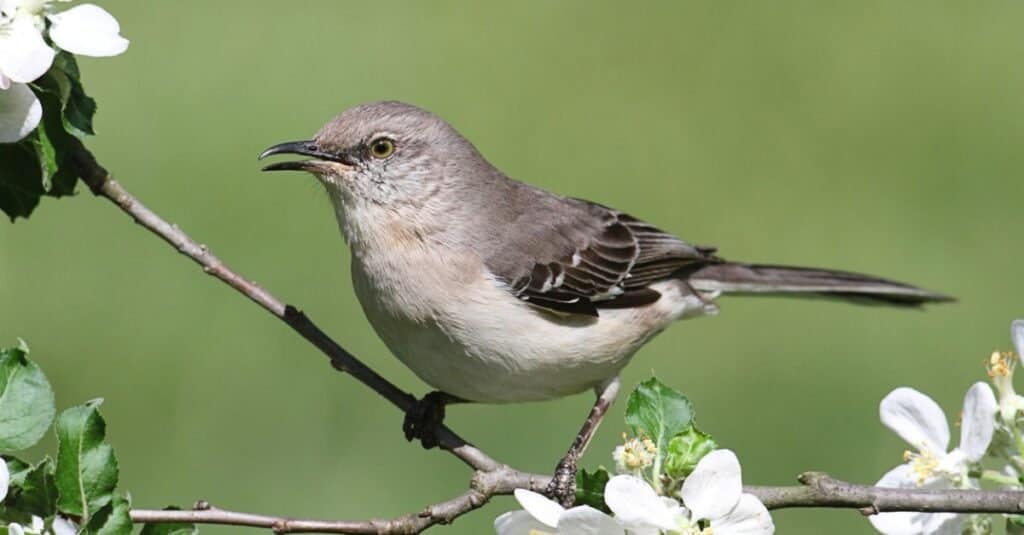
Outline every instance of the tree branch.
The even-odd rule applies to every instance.
[[[143,204],[120,185],[81,142],[74,138],[77,145],[72,152],[79,174],[94,194],[112,202],[139,224],[165,241],[182,254],[200,265],[204,272],[222,281],[283,321],[327,356],[335,369],[349,374],[406,413],[418,399],[402,390],[367,366],[333,340],[317,326],[300,310],[279,300],[259,285],[234,271],[211,252],[207,246],[194,240],[179,228],[163,219]],[[440,426],[437,432],[439,446],[451,452],[470,467],[479,470],[490,470],[501,464],[468,443],[445,426]]]
[[[419,533],[435,524],[446,524],[465,513],[482,506],[494,495],[511,493],[515,488],[543,489],[550,477],[524,473],[509,468],[488,472],[477,472],[469,491],[451,500],[428,507],[419,513],[405,515],[391,520],[341,521],[301,520],[220,510],[202,502],[192,511],[156,510],[132,510],[132,521],[152,523],[187,522],[206,524],[224,524],[268,528],[278,533],[306,532],[385,535]],[[802,485],[785,487],[749,486],[743,490],[758,497],[768,509],[799,508],[833,508],[858,509],[864,515],[898,511],[974,513],[1024,513],[1024,492],[908,489],[882,488],[839,481],[821,472],[807,472],[798,477]]]
[[[276,533],[331,533],[391,535],[419,533],[434,525],[451,523],[454,519],[487,503],[492,496],[510,493],[519,487],[541,492],[550,477],[523,473],[506,467],[489,471],[476,471],[471,482],[470,490],[450,500],[429,506],[417,513],[412,513],[388,520],[338,521],[295,519],[222,510],[211,506],[205,502],[200,502],[190,511],[132,509],[131,516],[134,523],[177,523],[222,524],[272,529]]]
[[[483,506],[492,496],[511,493],[519,487],[541,492],[551,479],[548,475],[526,473],[508,467],[467,442],[443,424],[437,430],[438,443],[474,470],[469,490],[453,499],[430,506],[419,512],[388,520],[332,521],[295,519],[222,510],[203,502],[188,511],[132,509],[131,516],[135,523],[180,523],[221,524],[267,528],[279,533],[416,534],[436,524],[447,524],[463,514]],[[81,177],[95,195],[108,199],[142,226],[200,265],[204,272],[222,281],[280,319],[327,356],[335,369],[350,374],[404,412],[412,407],[416,399],[367,366],[334,341],[298,309],[279,300],[262,287],[232,270],[203,245],[160,217],[123,188],[76,138],[73,156]],[[855,508],[866,514],[894,511],[985,513],[1024,513],[1024,492],[902,489],[881,488],[844,482],[815,471],[800,475],[801,486],[782,487],[750,486],[744,490],[754,494],[770,509],[804,507]]]

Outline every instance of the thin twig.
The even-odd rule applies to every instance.
[[[417,400],[413,395],[404,391],[370,368],[334,341],[308,318],[302,311],[279,300],[259,285],[231,269],[204,245],[193,239],[179,228],[163,219],[126,190],[96,160],[90,151],[76,139],[77,146],[73,152],[80,176],[94,194],[108,199],[133,218],[136,222],[168,243],[181,253],[201,266],[204,272],[222,281],[283,321],[327,356],[334,368],[349,374],[406,413]],[[437,431],[439,446],[451,452],[470,467],[479,470],[493,469],[500,464],[442,425]]]
[[[177,523],[222,524],[273,529],[277,533],[326,533],[394,535],[419,533],[434,525],[451,523],[454,519],[487,503],[492,496],[511,493],[515,488],[526,488],[540,492],[547,483],[549,476],[533,476],[504,467],[490,471],[476,471],[468,491],[450,500],[429,506],[421,511],[386,520],[338,521],[295,519],[223,510],[204,504],[192,510],[152,510],[132,509],[131,516],[134,523]]]
[[[831,508],[858,509],[864,515],[898,511],[977,513],[1024,513],[1024,492],[908,489],[882,488],[840,481],[818,471],[800,475],[802,485],[785,487],[747,486],[744,490],[758,497],[768,509],[799,508]],[[281,533],[308,532],[360,534],[397,534],[418,533],[433,525],[448,523],[458,516],[482,506],[493,495],[506,494],[517,488],[542,489],[549,477],[509,470],[477,472],[471,490],[449,501],[428,507],[421,513],[407,515],[389,520],[342,521],[301,520],[236,512],[207,507],[189,511],[159,510],[132,510],[132,519],[136,522],[187,522],[207,524],[226,524],[269,528]]]
[[[978,513],[1024,513],[1024,492],[1016,491],[944,490],[934,490],[915,488],[885,488],[851,483],[835,479],[822,472],[805,472],[798,477],[802,485],[786,487],[754,486],[746,487],[745,491],[754,494],[770,509],[793,508],[856,508],[866,515],[900,511]]]
[[[456,518],[484,505],[492,496],[511,493],[516,487],[540,491],[550,482],[550,476],[523,472],[508,467],[467,442],[445,426],[438,426],[438,444],[475,470],[468,491],[448,501],[429,506],[422,511],[387,520],[335,521],[297,519],[222,510],[201,502],[201,506],[188,511],[132,509],[131,516],[135,523],[180,523],[222,524],[267,528],[279,533],[416,534],[434,525],[450,523]],[[262,287],[230,269],[206,247],[150,210],[115,181],[78,140],[73,154],[80,174],[93,193],[111,201],[140,224],[201,266],[204,271],[232,287],[284,322],[327,356],[334,368],[349,374],[406,413],[417,400],[414,396],[402,390],[367,366],[324,333],[300,310],[279,300]],[[800,476],[801,485],[788,487],[749,486],[744,491],[754,494],[770,509],[804,507],[855,508],[866,514],[895,511],[983,513],[1024,513],[1024,492],[903,489],[881,488],[838,481],[822,473],[808,472]]]

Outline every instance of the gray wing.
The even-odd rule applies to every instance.
[[[542,206],[532,208],[504,233],[500,248],[494,251],[486,261],[489,269],[506,284],[514,295],[536,306],[556,311],[597,316],[598,309],[638,307],[658,301],[660,294],[648,286],[683,270],[695,269],[719,261],[714,255],[715,248],[691,245],[638,219],[603,206],[583,200],[548,197],[539,200]]]

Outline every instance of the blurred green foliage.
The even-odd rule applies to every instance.
[[[954,420],[968,384],[984,376],[983,359],[994,348],[1009,348],[1008,322],[1024,314],[1021,231],[1024,40],[1019,26],[1024,6],[1006,3],[862,2],[701,3],[523,2],[506,5],[446,2],[104,1],[133,43],[122,58],[80,61],[84,83],[100,107],[90,147],[124,184],[157,211],[209,245],[228,263],[306,311],[345,346],[404,387],[422,394],[427,389],[386,352],[367,324],[349,286],[348,259],[326,200],[307,176],[261,174],[255,156],[269,144],[307,137],[342,108],[391,97],[421,105],[448,119],[509,175],[555,191],[614,205],[698,243],[718,244],[727,258],[853,269],[885,275],[956,295],[963,301],[922,313],[809,301],[728,299],[719,317],[683,322],[647,345],[624,375],[626,390],[652,373],[693,400],[703,429],[740,456],[748,483],[785,484],[809,468],[868,483],[899,462],[903,444],[877,422],[877,402],[893,387],[910,384],[938,399]],[[137,506],[156,507],[203,498],[218,506],[265,513],[331,518],[389,517],[451,496],[465,489],[469,474],[456,460],[402,441],[399,413],[357,383],[331,369],[324,358],[282,324],[202,272],[114,209],[83,190],[76,198],[46,199],[30,220],[0,225],[0,339],[5,346],[24,336],[54,385],[60,407],[101,395],[123,478]],[[592,400],[583,395],[542,405],[453,407],[450,424],[493,455],[524,470],[549,471],[567,446]],[[780,534],[867,533],[871,527],[854,512],[793,510],[774,514]],[[623,429],[621,399],[582,464],[607,464]],[[486,534],[494,517],[515,504],[505,497],[438,533]]]

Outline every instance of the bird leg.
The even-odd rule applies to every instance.
[[[445,407],[449,404],[466,402],[467,401],[456,396],[439,391],[432,391],[419,400],[406,412],[403,424],[403,431],[408,441],[419,440],[424,449],[431,449],[438,445],[436,430],[443,422],[445,415]]]
[[[578,434],[566,454],[557,465],[552,479],[544,493],[565,507],[571,507],[575,501],[575,478],[577,470],[577,463],[586,450],[604,417],[617,395],[621,382],[617,375],[594,388],[597,398]]]

